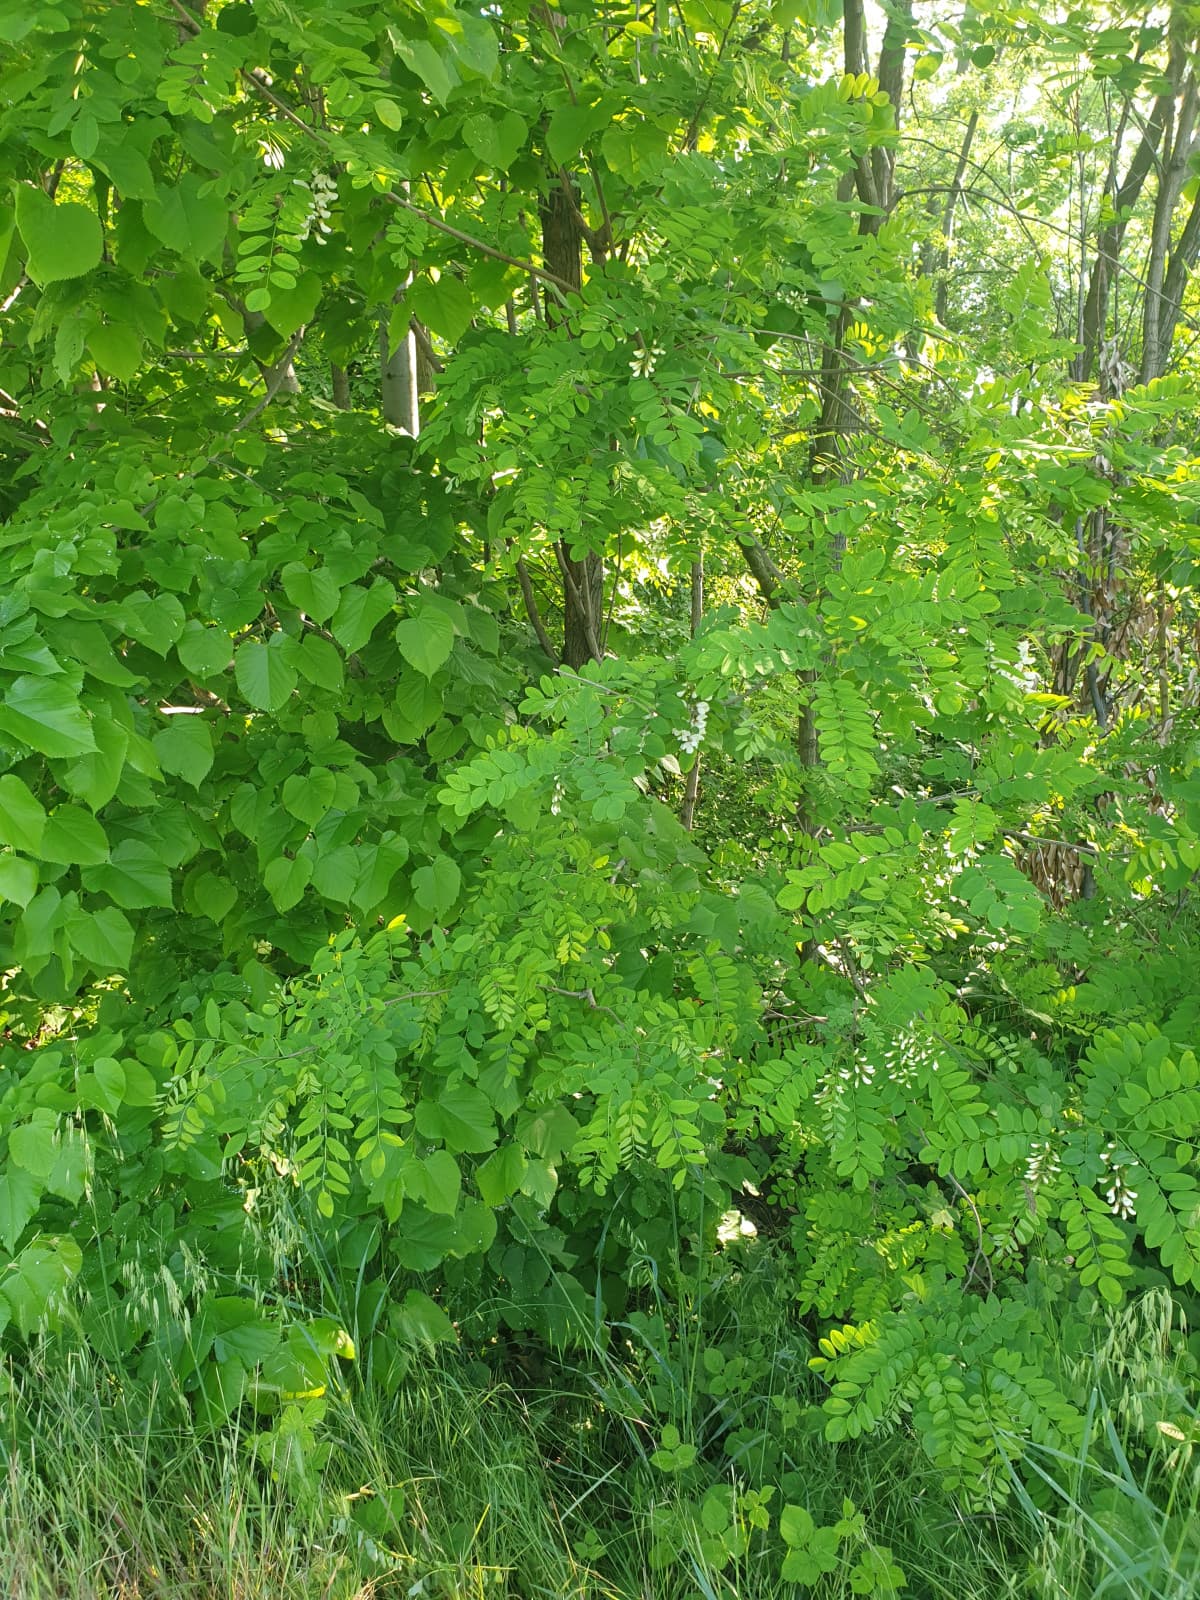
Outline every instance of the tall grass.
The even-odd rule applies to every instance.
[[[636,1367],[581,1360],[546,1373],[539,1388],[516,1392],[460,1352],[416,1362],[392,1395],[368,1384],[333,1395],[320,1435],[329,1452],[308,1474],[276,1476],[255,1443],[250,1414],[213,1433],[197,1430],[179,1393],[127,1388],[92,1357],[47,1350],[12,1374],[0,1425],[0,1592],[11,1600],[285,1600],[360,1600],[392,1594],[418,1600],[573,1597],[577,1600],[785,1600],[810,1592],[822,1600],[851,1600],[848,1573],[833,1574],[808,1592],[781,1581],[768,1538],[722,1566],[707,1559],[695,1488],[655,1466],[639,1411]],[[789,1460],[819,1521],[848,1497],[865,1513],[872,1542],[890,1547],[914,1600],[1188,1600],[1200,1593],[1200,1421],[1174,1310],[1167,1295],[1152,1295],[1101,1331],[1093,1351],[1073,1364],[1077,1392],[1092,1394],[1085,1446],[1071,1459],[1047,1450],[1027,1453],[1003,1513],[967,1516],[943,1491],[933,1470],[904,1432],[834,1447],[800,1430]],[[682,1532],[678,1557],[664,1565],[654,1546],[665,1519]]]
[[[1035,1553],[1032,1591],[1042,1600],[1194,1600],[1200,1593],[1200,1420],[1195,1400],[1194,1363],[1189,1360],[1179,1308],[1165,1288],[1148,1292],[1109,1324],[1092,1352],[1070,1364],[1071,1388],[1089,1396],[1083,1442],[1074,1456],[1042,1448],[1027,1453],[1025,1483],[1014,1479],[1019,1497],[1041,1537]]]

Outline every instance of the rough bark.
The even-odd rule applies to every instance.
[[[592,550],[579,559],[570,554],[571,541],[561,540],[556,543],[556,555],[563,581],[564,636],[562,661],[575,670],[602,655],[604,574],[602,557]],[[582,285],[583,231],[577,198],[558,178],[550,177],[540,204],[543,258],[547,268],[558,281],[576,290]],[[552,326],[561,319],[559,292],[547,286],[544,310],[547,323]]]

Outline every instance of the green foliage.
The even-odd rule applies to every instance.
[[[1111,128],[1162,138],[1195,100],[1193,18],[1135,31],[1101,7],[1061,22],[975,7],[955,24],[897,13],[876,75],[822,5],[412,7],[113,4],[0,5],[0,300],[0,1345],[21,1382],[37,1361],[105,1363],[126,1396],[171,1393],[205,1440],[238,1436],[252,1469],[314,1506],[348,1395],[399,1406],[431,1350],[506,1371],[570,1360],[638,1460],[639,1563],[715,1594],[754,1568],[831,1595],[900,1592],[910,1563],[859,1493],[820,1496],[795,1465],[911,1442],[948,1504],[1046,1515],[1047,1462],[1090,1461],[1096,1411],[1075,1350],[1090,1322],[1148,1290],[1191,1313],[1200,1287],[1200,1068],[1197,1064],[1196,415],[1188,350],[1168,372],[1195,248],[1181,163],[1154,145],[1135,184]],[[1154,257],[1140,316],[1094,304],[1078,273],[1094,238],[1098,296],[1129,231]],[[906,104],[967,124],[961,152],[908,138]],[[340,1527],[383,1551],[395,1507],[382,1487]],[[1041,72],[1058,85],[1039,133],[1010,111]],[[978,185],[1011,175],[984,238]],[[1193,1378],[1171,1311],[1180,1388]]]

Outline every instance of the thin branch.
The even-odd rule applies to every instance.
[[[528,618],[541,647],[548,657],[558,665],[561,659],[553,644],[545,627],[533,588],[527,565],[523,557],[517,557],[516,570]]]
[[[290,366],[302,340],[305,330],[303,325],[292,337],[282,355],[272,366],[263,398],[237,421],[229,430],[230,434],[238,433],[255,421],[270,405],[287,379]]]

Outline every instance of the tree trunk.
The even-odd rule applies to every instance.
[[[848,306],[839,310],[830,338],[823,348],[821,382],[821,414],[813,433],[810,456],[810,473],[817,484],[843,476],[843,440],[855,431],[856,415],[848,393],[848,374],[843,355],[844,338],[852,317]],[[894,197],[894,149],[878,145],[857,158],[852,173],[853,188],[864,208],[859,220],[858,233],[865,238],[877,234]],[[913,24],[911,0],[899,0],[890,14],[881,47],[877,76],[882,90],[888,93],[898,128],[903,91],[906,40]],[[864,0],[843,0],[843,42],[845,74],[857,76],[869,70],[869,50]]]
[[[575,670],[602,655],[603,627],[604,571],[601,555],[590,550],[579,560],[570,555],[571,540],[561,539],[556,544],[556,554],[563,582],[564,637],[562,661]],[[581,288],[583,233],[577,195],[570,183],[551,176],[547,193],[540,202],[543,260],[548,270],[558,279],[576,289]],[[547,324],[552,327],[561,322],[559,292],[547,284],[544,307]]]
[[[405,328],[395,349],[391,350],[388,328],[385,322],[380,329],[380,382],[381,410],[386,421],[415,438],[419,435],[418,356],[415,336],[411,328]]]

